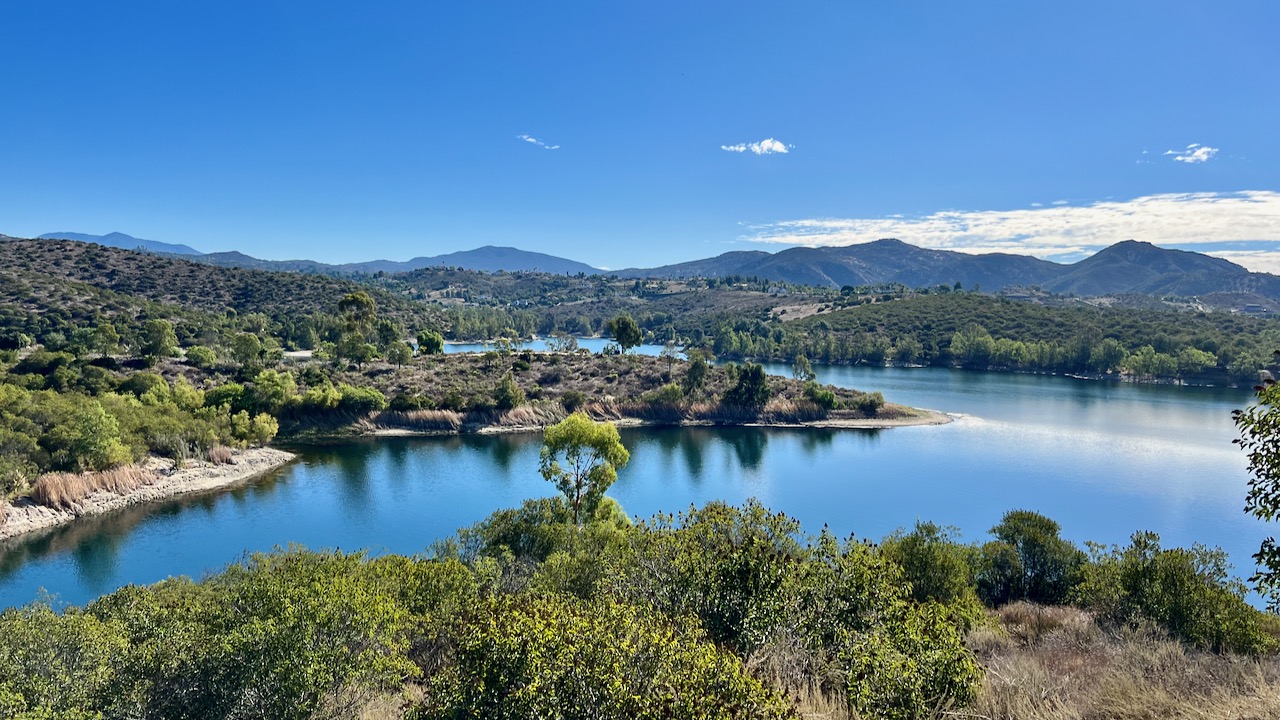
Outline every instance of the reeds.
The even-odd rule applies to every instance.
[[[450,410],[423,410],[406,411],[383,411],[376,416],[376,424],[381,427],[409,429],[413,430],[457,432],[463,425],[464,417],[461,413]]]
[[[34,484],[31,494],[32,501],[44,506],[57,509],[76,510],[84,498],[96,491],[103,490],[122,495],[154,482],[158,477],[150,471],[137,466],[131,466],[108,470],[85,473],[48,473],[39,477]]]

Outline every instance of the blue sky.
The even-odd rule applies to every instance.
[[[333,262],[428,255],[494,244],[547,252],[610,268],[670,263],[736,250],[856,242],[889,235],[930,247],[1021,252],[1063,259],[1130,237],[1168,246],[1201,247],[1259,269],[1280,270],[1280,84],[1279,4],[1272,2],[792,2],[593,2],[13,2],[0,5],[0,232],[23,237],[52,231],[109,232],[277,259],[304,257]]]

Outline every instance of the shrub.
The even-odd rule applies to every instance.
[[[499,382],[493,392],[493,398],[496,408],[500,410],[512,410],[525,402],[525,397],[523,392],[516,383],[512,372],[508,371]]]
[[[579,409],[586,403],[587,399],[586,395],[579,391],[571,390],[562,394],[560,398],[560,403],[567,412],[573,412]]]
[[[839,405],[834,391],[819,385],[814,381],[810,380],[804,384],[804,398],[827,411],[834,410]]]
[[[868,416],[873,416],[878,413],[885,403],[882,393],[878,392],[862,393],[852,400],[852,408]]]
[[[1092,561],[1083,568],[1082,580],[1073,592],[1073,599],[1114,624],[1134,626],[1142,620],[1152,621],[1177,638],[1196,647],[1216,652],[1255,654],[1276,649],[1276,637],[1266,631],[1275,623],[1246,602],[1246,586],[1231,576],[1225,552],[1197,545],[1190,549],[1162,549],[1155,533],[1137,532],[1127,547],[1106,549],[1095,545]]]
[[[210,348],[202,346],[196,346],[188,349],[185,354],[187,362],[193,366],[202,369],[209,369],[215,366],[217,362],[217,356],[214,350]]]
[[[338,385],[337,389],[341,397],[338,406],[343,411],[361,414],[367,414],[385,409],[387,405],[385,397],[381,392],[374,388],[364,388],[352,386],[345,383]]]

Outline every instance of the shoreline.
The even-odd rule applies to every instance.
[[[253,478],[291,462],[296,457],[293,453],[270,447],[234,451],[234,464],[215,465],[206,461],[189,461],[186,467],[175,471],[171,460],[152,457],[144,466],[160,475],[154,482],[122,495],[103,490],[96,491],[84,498],[77,510],[56,509],[36,504],[27,497],[7,507],[7,517],[0,525],[0,544],[18,537],[68,524],[80,518],[101,515],[135,505],[159,501],[183,495],[226,488]]]
[[[626,417],[608,420],[620,428],[705,427],[742,427],[770,429],[876,430],[906,427],[939,426],[954,422],[959,416],[939,411],[915,408],[912,416],[889,418],[830,418],[821,420],[798,422],[775,422],[761,421],[739,422],[719,422],[708,420],[681,420],[677,422],[648,420],[640,418]],[[487,424],[478,426],[464,426],[458,430],[442,429],[420,429],[389,427],[378,427],[348,435],[338,434],[309,437],[307,441],[331,441],[348,439],[390,437],[429,437],[509,434],[541,432],[550,426],[545,424],[527,424],[515,425]]]

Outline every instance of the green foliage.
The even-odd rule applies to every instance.
[[[876,392],[864,393],[859,394],[851,403],[852,408],[870,416],[875,416],[885,404],[885,400],[882,393],[875,391]]]
[[[195,367],[206,370],[213,368],[217,363],[217,356],[215,351],[210,348],[202,346],[196,346],[188,349],[185,354],[188,363]]]
[[[689,363],[682,384],[685,395],[691,397],[702,390],[705,385],[709,369],[709,365],[704,354],[697,351],[690,351],[688,355]]]
[[[297,394],[297,384],[292,374],[287,371],[282,372],[269,369],[260,371],[255,377],[250,392],[250,405],[259,412],[277,415],[291,402]]]
[[[608,323],[608,329],[610,334],[621,348],[624,354],[631,348],[638,346],[643,340],[643,333],[635,321],[630,315],[624,313],[616,316]]]
[[[819,385],[813,380],[805,382],[803,393],[806,399],[823,409],[829,411],[836,409],[838,405],[838,401],[834,392],[830,389]]]
[[[1081,580],[1072,593],[1074,600],[1104,619],[1116,624],[1129,625],[1143,620],[1155,623],[1188,644],[1214,652],[1253,654],[1275,651],[1278,638],[1270,631],[1273,623],[1247,603],[1244,584],[1231,578],[1225,553],[1198,545],[1188,549],[1161,549],[1157,534],[1139,531],[1133,535],[1129,547],[1105,549],[1095,545],[1092,561],[1083,567]]]
[[[179,345],[172,323],[162,319],[153,319],[146,322],[143,328],[141,345],[139,354],[153,363],[161,359],[176,355]]]
[[[385,396],[378,389],[366,387],[357,387],[343,383],[338,385],[336,389],[340,395],[338,409],[344,412],[360,414],[366,414],[386,409],[387,403]]]
[[[576,412],[545,431],[539,471],[546,480],[555,484],[568,500],[572,508],[575,524],[593,512],[610,485],[616,480],[616,471],[629,461],[629,453],[622,444],[616,427],[611,423],[595,423],[584,413]]]
[[[474,717],[496,720],[553,717],[569,720],[689,718],[695,720],[797,717],[785,699],[756,682],[734,657],[716,648],[687,620],[654,618],[635,607],[606,600],[585,604],[562,598],[525,595],[492,598],[474,611],[487,622],[440,628],[442,643],[454,648],[454,663],[429,681],[423,705],[407,716],[416,720]]]
[[[424,330],[419,332],[417,336],[418,352],[424,355],[431,355],[442,354],[444,350],[444,338],[437,332],[433,330]]]
[[[1015,510],[1006,513],[1001,522],[991,530],[997,541],[983,546],[978,564],[978,591],[984,601],[995,606],[1016,600],[1024,600],[1045,604],[1058,604],[1065,601],[1085,560],[1084,554],[1072,544],[1059,536],[1060,527],[1057,522],[1032,511]]]
[[[881,545],[881,552],[901,567],[903,579],[911,584],[911,597],[918,603],[933,602],[956,609],[963,626],[967,628],[981,617],[981,605],[975,590],[973,549],[956,541],[958,531],[953,528],[944,528],[932,523],[918,521],[910,534],[899,531],[886,538]]]
[[[47,605],[36,605],[0,612],[0,710],[5,711],[5,717],[50,718],[90,718],[95,716],[92,711],[110,688],[114,664],[128,643],[116,627],[91,615],[80,612],[54,613]]]
[[[507,371],[500,380],[493,392],[493,396],[496,407],[500,410],[511,410],[525,403],[525,395],[516,382],[512,371]]]
[[[413,354],[412,349],[407,343],[397,340],[390,343],[387,347],[387,361],[399,367],[401,367],[411,361]]]
[[[752,410],[757,412],[763,409],[770,397],[770,390],[768,385],[767,376],[762,366],[754,363],[747,363],[738,371],[735,384],[724,393],[722,400],[724,404],[734,407]]]
[[[816,375],[813,370],[810,361],[803,355],[798,355],[792,365],[792,376],[797,379],[808,383],[816,380]]]
[[[1249,477],[1245,511],[1267,522],[1275,521],[1280,512],[1280,384],[1269,381],[1255,388],[1257,403],[1234,413],[1234,418],[1241,437],[1234,441],[1248,454]],[[1259,567],[1251,580],[1268,600],[1271,610],[1280,613],[1280,547],[1274,537],[1267,537],[1254,557]]]
[[[576,411],[586,403],[587,399],[585,394],[576,390],[570,390],[562,394],[560,400],[562,406],[566,411],[571,413]]]

